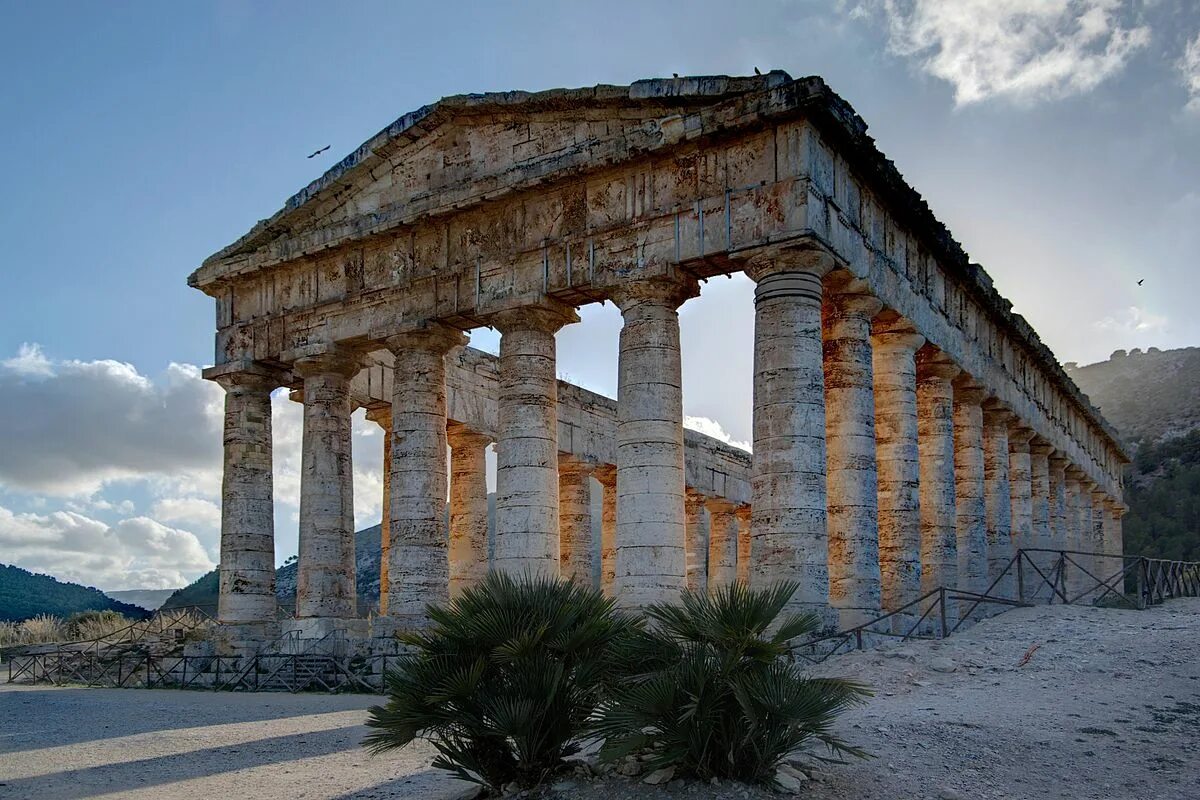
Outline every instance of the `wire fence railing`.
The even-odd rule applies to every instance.
[[[316,640],[301,640],[293,633],[253,655],[192,655],[177,652],[192,631],[215,625],[211,618],[186,610],[176,610],[95,640],[9,652],[5,658],[9,682],[120,688],[157,688],[264,691],[380,692],[386,672],[403,658],[396,642],[388,653],[356,650],[340,629]],[[888,641],[946,638],[983,618],[1008,608],[1048,604],[1096,604],[1141,609],[1178,597],[1200,597],[1200,563],[1068,550],[1028,548],[1019,549],[982,592],[939,586],[893,610],[848,629],[821,634],[793,646],[794,657],[816,665],[837,654],[866,648]],[[161,652],[165,643],[178,645],[173,651]],[[138,646],[150,639],[157,647]]]

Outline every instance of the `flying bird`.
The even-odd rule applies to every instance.
[[[1143,284],[1144,279],[1140,279],[1137,281],[1137,285],[1140,286]]]
[[[329,149],[331,145],[326,145],[306,157],[309,159],[311,159],[318,155],[319,155]]]

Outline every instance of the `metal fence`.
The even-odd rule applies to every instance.
[[[341,630],[310,643],[287,635],[255,656],[236,656],[155,654],[152,644],[183,643],[189,632],[214,624],[210,617],[170,611],[98,640],[41,648],[41,652],[10,653],[7,658],[8,682],[85,685],[94,687],[202,689],[230,691],[270,691],[381,692],[386,671],[400,661],[402,654],[355,653]],[[1101,604],[1140,609],[1177,597],[1200,595],[1200,563],[1076,551],[1029,548],[1018,550],[983,593],[938,586],[902,607],[854,627],[813,637],[792,647],[795,658],[817,664],[835,655],[887,641],[946,638],[977,620],[1006,608],[1047,604]]]

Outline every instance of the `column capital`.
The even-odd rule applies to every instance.
[[[474,430],[461,423],[452,422],[447,425],[447,442],[451,449],[478,447],[486,447],[494,441],[491,436]]]
[[[855,286],[851,288],[832,288],[825,291],[824,296],[828,302],[828,309],[834,317],[845,317],[871,320],[883,309],[884,303],[872,294]]]
[[[706,506],[707,502],[707,496],[696,490],[689,487],[685,489],[685,505],[692,510],[699,506]]]
[[[1030,443],[1030,452],[1034,455],[1050,457],[1057,449],[1046,440],[1039,436],[1035,435]]]
[[[872,333],[873,347],[880,350],[886,350],[916,352],[927,340],[917,329],[914,323],[891,309],[883,309],[872,321]]]
[[[422,327],[406,331],[392,333],[381,338],[387,349],[394,353],[400,350],[421,350],[445,354],[456,347],[466,346],[470,338],[461,330],[436,322],[427,322]]]
[[[596,463],[572,454],[560,452],[558,456],[558,469],[560,477],[564,474],[578,476],[585,478],[592,476],[596,471],[599,465]]]
[[[367,408],[365,414],[366,419],[377,424],[386,432],[390,432],[392,428],[392,412],[390,404]]]
[[[1051,470],[1064,472],[1070,463],[1069,458],[1057,451],[1054,451],[1048,458],[1049,465]]]
[[[311,376],[334,374],[348,379],[354,377],[363,367],[363,354],[357,350],[335,344],[323,344],[319,345],[311,345],[290,351],[287,355],[292,361],[293,370],[302,377],[307,378]]]
[[[917,380],[924,380],[935,378],[951,380],[960,374],[961,370],[947,354],[930,344],[926,344],[916,351]]]
[[[1072,463],[1068,463],[1065,469],[1066,479],[1070,482],[1081,484],[1087,480],[1087,475],[1080,467]]]
[[[740,522],[744,522],[749,523],[751,518],[752,506],[747,503],[737,504],[733,512]]]
[[[1030,443],[1036,434],[1032,429],[1019,420],[1015,420],[1014,422],[1010,423],[1009,434],[1010,449],[1022,452],[1031,452]]]
[[[984,423],[986,427],[1002,427],[1007,429],[1017,417],[1002,401],[992,397],[983,401]]]
[[[705,499],[705,506],[710,513],[734,513],[738,507],[734,503],[723,497],[710,497]]]
[[[615,487],[616,481],[616,465],[610,464],[598,464],[592,474],[602,485],[609,487]]]
[[[757,283],[780,273],[809,273],[820,279],[839,266],[836,257],[823,247],[809,245],[805,247],[779,248],[769,248],[755,253],[746,260],[744,270],[748,277]]]
[[[228,392],[237,389],[252,391],[262,391],[269,393],[281,386],[287,385],[290,381],[290,377],[285,370],[260,364],[250,360],[239,360],[205,368],[202,373],[203,378],[217,383]]]
[[[955,402],[975,406],[981,406],[987,393],[980,384],[976,382],[972,376],[963,371],[952,381]]]
[[[538,304],[517,307],[494,312],[488,321],[503,334],[515,331],[533,330],[553,334],[565,326],[579,321],[579,316],[573,306],[550,299],[543,299]]]
[[[676,277],[662,276],[637,280],[617,285],[608,290],[613,303],[623,312],[633,306],[645,303],[650,303],[667,306],[673,309],[677,308],[689,299],[696,297],[700,294],[698,281],[689,276],[680,275]]]
[[[1091,484],[1089,488],[1094,504],[1102,504],[1107,502],[1108,493],[1096,484]]]

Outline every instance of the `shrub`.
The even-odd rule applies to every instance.
[[[615,670],[613,643],[635,631],[639,623],[613,610],[613,603],[595,590],[575,583],[542,578],[515,578],[492,572],[477,588],[469,589],[446,607],[430,607],[431,627],[425,632],[399,637],[416,650],[386,675],[387,705],[370,708],[368,726],[376,729],[363,743],[374,752],[402,747],[418,738],[428,740],[439,753],[432,765],[497,791],[512,781],[525,788],[539,784],[562,767],[564,758],[577,752],[604,685]]]
[[[18,625],[17,639],[22,644],[31,644],[46,643],[62,641],[66,639],[66,631],[60,619],[51,615],[43,614],[25,620]]]
[[[625,642],[623,661],[636,669],[612,685],[610,698],[602,704],[597,729],[605,738],[601,756],[610,761],[638,751],[647,755],[648,768],[675,767],[677,773],[708,780],[714,777],[756,783],[773,783],[775,769],[784,756],[812,740],[825,744],[834,754],[866,755],[831,733],[831,725],[839,712],[870,694],[864,686],[841,680],[806,678],[789,654],[788,641],[819,629],[819,619],[811,614],[789,616],[775,623],[797,586],[791,583],[756,592],[736,583],[712,593],[684,592],[680,603],[649,606],[645,612],[653,624]]]

